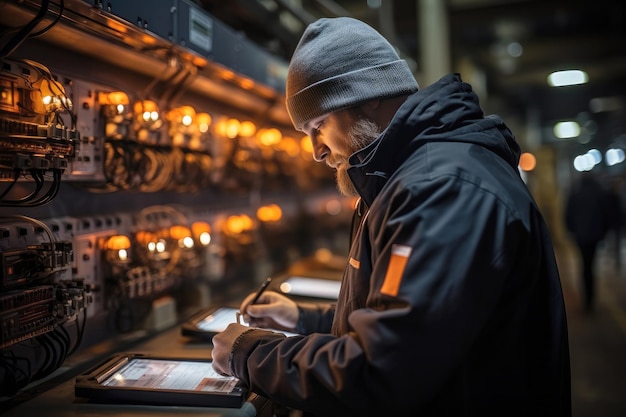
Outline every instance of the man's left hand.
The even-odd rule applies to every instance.
[[[231,371],[229,368],[229,358],[235,341],[241,334],[250,329],[249,327],[236,323],[231,323],[225,330],[215,335],[212,339],[213,346],[212,355],[213,367],[215,371],[223,375],[231,375]]]

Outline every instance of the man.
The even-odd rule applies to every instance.
[[[565,214],[565,226],[571,234],[578,248],[581,260],[582,271],[581,278],[582,300],[585,313],[592,313],[595,305],[595,269],[598,245],[605,239],[607,233],[613,228],[618,229],[617,222],[619,215],[618,201],[614,200],[611,193],[603,187],[592,172],[584,172],[578,184],[574,186],[566,201]]]
[[[335,169],[341,192],[361,197],[348,260],[336,307],[298,305],[276,292],[266,292],[254,306],[248,296],[240,306],[253,326],[281,327],[304,335],[292,337],[233,324],[213,339],[213,366],[221,373],[233,375],[247,382],[252,390],[282,405],[317,415],[452,416],[571,416],[570,377],[566,316],[558,272],[546,224],[517,171],[520,148],[500,117],[484,117],[472,88],[453,73],[420,91],[407,65],[384,38],[368,25],[350,18],[319,19],[306,29],[293,55],[287,78],[287,107],[295,128],[307,133],[312,140],[315,159]]]

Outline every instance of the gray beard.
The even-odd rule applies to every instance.
[[[377,139],[381,131],[379,126],[374,122],[365,118],[361,118],[356,121],[350,130],[349,134],[349,144],[352,154],[367,146]],[[336,170],[336,181],[339,192],[345,196],[354,197],[360,196],[347,172],[346,168]],[[344,167],[348,167],[345,163]]]

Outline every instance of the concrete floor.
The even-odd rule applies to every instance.
[[[614,249],[605,243],[600,249],[596,267],[597,290],[596,307],[591,315],[583,311],[580,301],[580,268],[576,251],[568,246],[557,249],[557,257],[559,264],[568,316],[572,379],[572,404],[574,417],[626,417],[626,250],[622,250],[619,257]]]

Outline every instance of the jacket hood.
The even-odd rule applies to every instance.
[[[485,117],[479,103],[478,97],[472,90],[470,85],[462,81],[458,74],[448,74],[436,82],[408,97],[399,109],[389,125],[374,142],[351,156],[349,174],[352,180],[359,191],[371,188],[374,177],[383,184],[415,149],[429,142],[463,142],[476,144],[484,147],[497,154],[517,170],[520,153],[520,148],[511,131],[498,116],[492,115]]]

